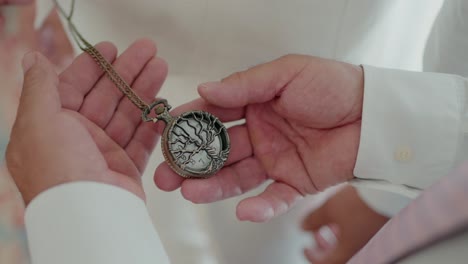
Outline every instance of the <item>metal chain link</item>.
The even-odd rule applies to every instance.
[[[105,73],[107,76],[124,95],[136,106],[143,112],[148,112],[146,111],[151,110],[148,104],[143,101],[132,89],[128,83],[120,76],[112,65],[112,64],[107,61],[102,54],[81,35],[75,26],[72,22],[72,17],[74,12],[75,0],[72,0],[71,5],[71,9],[68,15],[63,8],[59,4],[56,0],[54,1],[60,12],[68,22],[71,33],[73,37],[80,49],[89,54],[96,62]]]
[[[149,107],[147,103],[146,103],[137,95],[123,78],[118,74],[114,68],[103,56],[96,48],[92,46],[88,46],[84,51],[88,53],[98,64],[103,71],[105,72],[108,77],[125,96],[136,106],[142,111],[146,111]]]

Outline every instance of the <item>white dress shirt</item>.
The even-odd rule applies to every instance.
[[[458,76],[438,73],[425,73],[376,68],[369,66],[365,66],[365,86],[360,146],[354,173],[357,178],[365,180],[363,185],[356,184],[361,195],[368,204],[385,215],[392,216],[418,195],[418,191],[426,188],[456,167],[460,161],[467,156],[468,151],[464,146],[467,135],[465,129],[468,119],[466,113],[468,93],[466,79]],[[369,190],[363,191],[361,187],[372,183],[377,186],[369,186],[386,191],[377,196],[367,197]],[[397,197],[389,197],[396,193]]]
[[[37,264],[128,264],[132,263],[145,264],[167,264],[169,261],[158,235],[153,226],[144,202],[137,196],[120,188],[104,184],[89,182],[78,182],[63,185],[50,189],[36,197],[27,208],[25,218],[32,263]]]
[[[160,54],[170,62],[171,74],[162,95],[170,99],[176,105],[189,100],[182,95],[195,96],[194,88],[197,83],[218,78],[237,70],[290,53],[301,53],[378,66],[415,70],[422,70],[422,55],[433,20],[438,10],[436,1],[417,0],[409,2],[405,0],[385,1],[364,0],[352,1],[281,1],[259,0],[226,1],[210,0],[199,2],[187,1],[153,1],[157,8],[140,8],[136,19],[122,19],[132,16],[131,11],[144,1],[112,1],[112,5],[103,1],[80,1],[76,19],[79,27],[94,41],[110,39],[122,47],[140,35],[151,35],[158,43]],[[374,186],[411,199],[417,192],[440,177],[466,155],[460,144],[466,144],[466,134],[460,126],[466,125],[466,83],[458,77],[428,73],[416,73],[388,70],[365,66],[366,83],[361,141],[355,172],[360,185]],[[285,263],[286,249],[293,242],[285,239],[282,245],[279,239],[292,233],[281,225],[296,226],[295,217],[286,217],[262,226],[229,225],[227,219],[233,219],[234,201],[208,207],[204,220],[212,220],[210,228],[200,230],[212,232],[212,246],[222,252],[219,263]],[[54,214],[53,207],[76,189],[75,194],[87,192],[87,188],[104,188],[117,197],[135,198],[123,190],[110,186],[81,185],[77,183],[50,190],[37,198],[27,210],[27,225],[33,261],[37,264],[54,263],[40,257],[49,254],[53,257],[58,252],[76,251],[86,255],[86,249],[99,249],[103,255],[126,255],[125,251],[114,252],[116,248],[136,246],[125,241],[128,232],[142,235],[142,228],[155,236],[152,243],[162,250],[152,227],[145,225],[128,225],[122,234],[105,239],[105,231],[98,241],[92,234],[85,244],[58,243],[53,241],[64,241],[45,232],[41,233],[32,230],[45,229],[58,218],[47,217]],[[125,203],[115,208],[100,191],[95,194],[103,203],[102,210],[91,210],[79,204],[91,204],[84,195],[70,196],[68,202],[76,204],[76,215],[97,219],[97,211],[109,210],[108,214],[100,216],[94,227],[92,220],[80,229],[76,219],[61,217],[64,226],[75,226],[56,235],[69,239],[79,235],[80,230],[108,230],[102,223],[112,223],[111,215],[127,215],[137,207]],[[461,26],[451,27],[453,14],[448,14],[436,26],[444,35],[429,40],[438,49],[463,42],[467,35]],[[179,243],[169,249],[171,259],[183,256],[179,249],[195,248],[200,250],[186,251],[193,263],[212,263],[197,261],[197,254],[208,250],[203,243],[195,242],[187,246]],[[433,63],[429,58],[441,59],[442,53],[427,48],[424,67],[432,71],[454,72]],[[373,195],[368,201],[374,208],[393,214],[403,205],[398,201],[390,208],[381,208],[396,198],[382,198],[379,204]],[[158,225],[164,243],[173,238],[178,230],[189,230],[187,225]],[[177,201],[177,206],[165,211],[153,211],[153,221],[182,212],[181,207],[189,203]],[[238,237],[240,228],[247,230],[240,235],[262,236],[262,243],[247,241],[230,242],[229,238]],[[448,48],[453,58],[463,58],[460,46]],[[140,210],[130,221],[145,222],[148,216]],[[180,232],[174,242],[184,241],[194,232]],[[252,258],[253,252],[270,252],[271,258]],[[155,263],[159,257],[140,251],[141,258],[153,257]],[[149,199],[149,204],[152,209],[162,199]],[[265,226],[273,227],[260,234],[255,232]],[[165,200],[160,207],[164,208],[174,200]],[[105,263],[98,258],[95,262],[88,258],[86,263]],[[138,259],[129,263],[145,263],[146,259]],[[464,1],[446,1],[460,6]],[[43,198],[53,192],[54,199]],[[269,242],[271,247],[257,250]],[[449,42],[455,37],[462,39],[454,43]],[[279,236],[273,236],[270,231],[278,231]],[[181,92],[182,86],[191,88]],[[109,28],[120,28],[115,33]],[[47,249],[47,243],[56,246]],[[110,244],[103,248],[102,241]],[[155,187],[148,187],[146,191],[152,191]],[[455,21],[464,21],[457,16]],[[119,7],[126,12],[119,13]],[[299,263],[296,258],[290,262]],[[295,254],[300,255],[300,247]]]

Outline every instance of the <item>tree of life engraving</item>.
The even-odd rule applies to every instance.
[[[227,159],[229,151],[229,147],[227,141],[227,133],[224,127],[216,117],[206,112],[198,111],[182,114],[174,123],[169,136],[169,148],[176,164],[183,170],[199,175],[208,175],[217,172],[224,164]]]

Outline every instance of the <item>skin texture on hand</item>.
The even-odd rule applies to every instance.
[[[158,139],[157,126],[141,122],[140,111],[129,102],[107,77],[103,75],[99,67],[88,54],[82,54],[58,77],[50,62],[38,53],[28,53],[23,62],[25,77],[17,116],[6,155],[8,168],[27,205],[39,193],[59,184],[76,181],[90,181],[101,182],[121,187],[144,198],[140,177],[145,169],[147,161]],[[152,100],[162,84],[167,74],[167,65],[161,58],[155,57],[156,48],[152,41],[143,39],[134,43],[118,57],[116,48],[110,43],[97,44],[97,48],[122,76],[145,101]]]
[[[245,123],[228,129],[232,148],[227,164],[217,175],[205,180],[185,180],[173,173],[166,163],[160,164],[155,173],[155,183],[162,190],[171,191],[181,187],[181,192],[185,198],[195,203],[209,203],[239,195],[257,187],[269,179],[273,181],[262,194],[241,201],[237,208],[237,218],[261,223],[285,212],[305,195],[315,193],[335,184],[351,179],[356,159],[359,142],[363,94],[363,72],[361,67],[335,61],[308,56],[288,55],[271,62],[257,66],[242,72],[235,73],[219,82],[206,83],[199,86],[201,98],[175,109],[174,115],[189,110],[198,109],[208,111],[216,115],[224,122],[236,121],[245,119]]]
[[[303,221],[303,229],[312,234],[316,243],[315,247],[305,249],[304,253],[306,257],[311,263],[318,264],[338,264],[345,263],[365,245],[380,229],[389,219],[373,210],[362,200],[354,187],[347,185],[323,204],[322,206],[309,214]]]

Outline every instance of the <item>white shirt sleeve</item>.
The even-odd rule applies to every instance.
[[[168,264],[169,260],[157,233],[153,226],[144,202],[133,194],[123,189],[109,185],[91,182],[78,182],[61,185],[50,189],[37,196],[29,205],[26,210],[25,221],[32,264],[134,264]]]
[[[420,195],[420,190],[409,188],[405,186],[389,183],[385,181],[379,181],[355,179],[349,183],[354,187],[355,187],[361,199],[371,208],[376,212],[387,217],[392,217],[405,207],[415,198]]]
[[[357,160],[354,172],[355,176],[361,179],[372,179],[381,180],[396,184],[409,186],[413,188],[424,189],[448,173],[466,156],[466,152],[463,148],[465,138],[467,93],[466,80],[460,77],[446,74],[413,72],[388,69],[381,69],[365,65],[365,82],[361,137]]]

